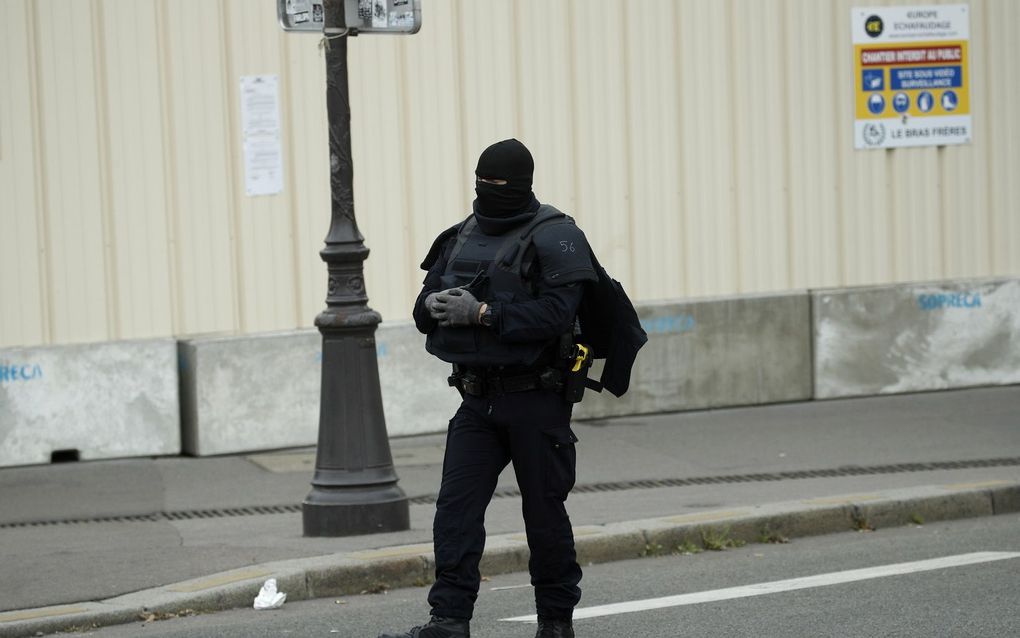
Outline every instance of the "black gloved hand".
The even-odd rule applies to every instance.
[[[438,320],[436,304],[436,297],[446,291],[432,292],[427,296],[424,302],[424,306],[432,318]]]
[[[461,288],[453,288],[437,294],[434,303],[435,312],[430,311],[433,317],[439,321],[439,325],[443,327],[453,327],[477,325],[479,321],[479,311],[481,304],[470,292]]]

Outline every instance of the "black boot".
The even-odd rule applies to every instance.
[[[538,616],[538,629],[536,634],[536,638],[574,638],[574,633],[572,627],[572,621],[569,619],[561,619],[549,618]]]
[[[469,625],[469,620],[433,616],[427,624],[414,627],[406,632],[396,634],[386,633],[380,634],[378,638],[470,638]]]

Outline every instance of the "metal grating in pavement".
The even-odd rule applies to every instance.
[[[866,466],[843,466],[838,468],[805,470],[736,475],[721,475],[715,476],[610,482],[576,485],[571,493],[590,493],[714,484],[762,482],[816,478],[827,478],[932,471],[997,467],[1020,466],[1020,457],[1011,458],[986,459],[963,461],[952,461]],[[494,492],[494,498],[517,497],[521,493],[515,488],[505,488]],[[435,496],[422,496],[410,500],[415,504],[426,504],[435,502]]]
[[[1020,457],[864,466],[844,466],[836,468],[788,471],[769,473],[744,474],[596,483],[577,485],[573,488],[572,493],[592,493],[730,483],[746,483],[821,478],[831,478],[931,471],[1020,466]],[[76,524],[148,522],[204,519],[276,514],[301,513],[301,504],[161,512],[139,515],[111,516],[11,523],[1,523],[0,529]],[[517,488],[496,489],[493,498],[511,498],[521,496]],[[430,504],[436,501],[436,495],[424,495],[408,499],[411,504],[419,505]]]

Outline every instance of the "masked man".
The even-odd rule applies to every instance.
[[[442,481],[434,523],[436,581],[428,595],[432,620],[403,634],[384,634],[379,638],[466,638],[480,582],[479,564],[485,542],[484,515],[502,470],[512,461],[520,490],[530,555],[529,567],[537,608],[540,638],[573,638],[572,612],[580,597],[581,569],[577,563],[571,526],[564,503],[575,482],[575,436],[570,427],[571,407],[569,374],[584,358],[574,341],[575,322],[587,283],[598,281],[587,240],[571,218],[537,200],[532,190],[534,159],[522,143],[512,138],[487,147],[477,162],[473,215],[439,236],[422,266],[428,272],[412,313],[419,331],[427,335],[426,350],[454,366],[450,382],[459,389],[464,400],[449,425]]]

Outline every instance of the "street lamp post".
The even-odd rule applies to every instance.
[[[384,420],[374,333],[382,317],[367,305],[363,266],[369,252],[358,229],[354,213],[350,118],[347,67],[347,36],[328,38],[326,48],[327,102],[330,162],[331,223],[321,255],[328,267],[327,307],[314,320],[322,335],[322,368],[318,443],[312,489],[303,503],[304,536],[340,536],[409,529],[409,506],[394,469]],[[344,17],[343,0],[324,1],[326,33],[343,33]]]

